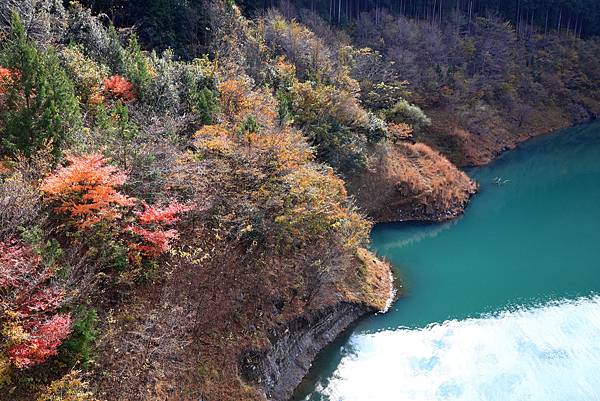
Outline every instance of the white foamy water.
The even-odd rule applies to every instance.
[[[600,296],[570,301],[558,302],[535,308],[504,312],[496,316],[458,321],[454,320],[421,329],[401,329],[370,334],[358,334],[351,338],[349,346],[355,351],[344,357],[336,371],[324,388],[317,386],[317,391],[332,401],[417,401],[447,400],[480,401],[587,401],[600,400]]]

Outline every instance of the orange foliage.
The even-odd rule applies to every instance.
[[[10,69],[2,67],[0,67],[0,95],[6,92],[6,85],[8,85],[19,78],[19,72],[10,70]]]
[[[289,81],[291,83],[296,76],[296,68],[293,64],[288,62],[284,56],[279,56],[277,59],[274,67],[280,77]]]
[[[91,92],[92,92],[88,98],[88,104],[91,106],[96,106],[101,104],[105,102],[105,97],[103,96],[101,91],[96,87],[94,88],[93,88]]]
[[[250,99],[252,106],[251,112],[261,126],[265,127],[274,125],[277,115],[278,105],[271,93],[264,89],[259,92],[252,93]]]
[[[12,170],[8,163],[4,160],[0,160],[0,175],[8,175]]]
[[[219,87],[220,99],[220,105],[224,114],[229,117],[238,115],[243,113],[249,109],[251,105],[250,99],[248,97],[249,88],[247,82],[240,80],[235,80],[232,79],[222,82]]]
[[[133,84],[123,77],[119,75],[114,75],[109,78],[104,80],[104,92],[107,96],[127,102],[135,100],[134,88]]]
[[[55,210],[71,217],[79,229],[86,229],[100,222],[110,222],[121,218],[123,212],[129,212],[137,203],[137,199],[129,197],[116,190],[127,181],[127,175],[115,166],[109,165],[107,159],[98,154],[66,157],[70,165],[61,168],[46,178],[42,184],[41,189],[47,199],[58,204]],[[143,203],[144,211],[133,212],[136,221],[125,229],[141,239],[128,245],[132,252],[129,259],[136,261],[141,256],[152,258],[157,257],[168,251],[172,241],[179,233],[174,229],[166,229],[179,221],[179,215],[192,209],[192,207],[174,202],[162,208]],[[116,235],[123,235],[126,231],[117,231]],[[117,225],[119,230],[125,226]]]
[[[313,159],[313,154],[306,144],[304,138],[300,132],[287,127],[279,127],[276,123],[278,103],[268,90],[253,91],[246,79],[231,79],[222,83],[219,88],[220,94],[220,105],[225,121],[221,124],[205,126],[195,133],[196,145],[199,150],[210,153],[224,155],[241,154],[274,155],[281,168],[294,168]],[[243,124],[251,118],[258,124],[258,131],[246,131]]]
[[[220,153],[225,153],[229,151],[233,145],[227,127],[223,125],[206,125],[194,134],[194,138],[196,138],[196,146],[206,151]]]
[[[252,91],[248,82],[242,79],[231,79],[224,82],[219,86],[220,98],[220,106],[223,113],[223,117],[229,122],[236,125],[243,121],[248,117],[252,116],[256,119],[260,126],[273,126],[277,115],[277,103],[270,92],[266,90]]]
[[[102,155],[96,154],[73,156],[66,157],[70,164],[60,169],[46,178],[42,184],[41,189],[47,198],[58,203],[56,211],[70,215],[80,228],[87,228],[102,221],[111,221],[120,217],[119,207],[133,206],[135,200],[120,193],[116,189],[125,183],[127,177],[126,173],[113,166],[106,164],[109,162]]]
[[[0,80],[4,80],[8,78],[12,75],[10,70],[8,68],[0,67]]]
[[[395,142],[401,140],[407,140],[413,137],[413,130],[408,124],[404,123],[398,123],[388,122],[388,131],[392,140]]]
[[[249,153],[273,155],[279,168],[286,169],[297,168],[314,159],[313,151],[306,145],[305,139],[301,132],[289,127],[284,127],[278,130],[266,129],[258,133],[250,132],[239,135],[231,128],[224,124],[217,125],[206,125],[194,134],[195,145],[199,150],[210,153],[225,155]]]
[[[314,153],[306,144],[305,139],[301,132],[290,127],[286,127],[280,131],[270,132],[254,136],[254,146],[265,152],[274,154],[278,162],[278,167],[282,169],[293,169],[298,168],[310,161],[314,159]]]
[[[1,67],[0,68],[0,94],[3,94],[5,91],[4,87],[8,81],[10,81],[12,75],[9,69]]]

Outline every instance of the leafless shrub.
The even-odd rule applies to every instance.
[[[7,176],[0,178],[0,239],[6,238],[17,233],[19,227],[24,226],[38,220],[40,212],[39,199],[39,191],[25,178],[21,172],[15,172]]]
[[[44,45],[49,43],[61,37],[65,27],[64,25],[66,12],[61,0],[4,0],[0,2],[0,35],[6,33],[10,27],[11,17],[13,11],[18,13],[26,29],[28,36],[38,43]]]

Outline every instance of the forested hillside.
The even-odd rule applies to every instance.
[[[348,45],[358,49],[369,48],[376,52],[357,58],[351,76],[361,84],[361,99],[368,108],[389,108],[388,104],[373,104],[371,97],[394,99],[400,89],[406,99],[422,108],[433,119],[431,126],[417,134],[418,139],[432,146],[460,165],[482,164],[489,161],[500,152],[533,135],[546,132],[595,117],[599,114],[600,45],[597,39],[600,15],[600,4],[593,0],[569,1],[532,1],[422,0],[388,1],[383,0],[279,1],[239,1],[247,15],[260,16],[276,5],[286,18],[296,20],[312,29],[334,54],[339,55]],[[114,1],[89,1],[95,8],[107,11],[114,19],[140,24],[143,30],[158,24],[157,14],[137,13],[131,1],[127,7]],[[155,2],[156,6],[165,10],[169,8],[187,10],[188,15],[199,15],[197,7],[177,2]],[[190,30],[180,25],[169,34],[177,37]],[[202,38],[209,38],[211,29],[200,16],[194,23],[204,24],[206,35]],[[179,52],[183,57],[191,53],[184,45]],[[148,35],[149,45],[159,44]]]
[[[392,292],[390,267],[366,250],[373,222],[418,220],[443,221],[460,215],[477,186],[447,158],[462,164],[481,163],[527,136],[595,116],[599,109],[599,45],[588,22],[594,11],[576,14],[558,33],[533,28],[515,27],[497,15],[484,16],[484,2],[457,5],[408,1],[399,9],[384,10],[385,2],[340,2],[319,8],[316,2],[284,2],[276,9],[270,4],[228,1],[102,1],[11,0],[0,2],[0,395],[7,400],[82,400],[201,399],[210,401],[288,399],[319,350],[362,314],[385,309]],[[431,14],[409,11],[423,5]],[[519,16],[534,9],[519,5]]]
[[[591,0],[437,0],[304,0],[281,2],[274,0],[241,0],[239,3],[246,12],[254,12],[287,3],[319,13],[330,22],[346,24],[361,18],[361,13],[368,12],[383,13],[388,12],[418,20],[424,20],[432,22],[441,22],[453,18],[455,14],[463,14],[471,19],[493,15],[510,22],[516,27],[518,32],[526,32],[530,30],[546,33],[554,29],[559,32],[570,33],[576,36],[591,36],[599,34],[600,10],[596,1]]]

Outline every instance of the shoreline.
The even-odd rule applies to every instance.
[[[296,401],[300,400],[298,391],[302,391],[304,381],[308,379],[310,370],[311,370],[315,361],[324,350],[329,346],[333,344],[341,337],[349,334],[352,329],[362,320],[373,314],[386,313],[393,304],[402,294],[402,284],[398,282],[398,278],[393,273],[393,269],[390,269],[390,275],[392,282],[392,289],[393,293],[386,303],[386,309],[380,312],[368,310],[357,316],[343,327],[334,338],[327,343],[314,354],[308,367],[302,377],[300,383],[295,386],[290,396],[284,399],[291,401]],[[462,170],[487,166],[494,163],[503,155],[509,151],[513,150],[531,140],[545,136],[555,134],[561,131],[582,125],[591,124],[598,120],[597,115],[584,121],[578,122],[555,129],[532,134],[525,137],[521,138],[512,145],[501,150],[490,160],[484,163],[462,166],[457,166]],[[462,216],[469,205],[472,198],[479,192],[475,191],[467,200],[461,213],[450,215],[445,215],[438,219],[414,219],[398,221],[386,221],[376,222],[376,224],[398,224],[407,223],[431,225],[452,221]],[[268,398],[276,400],[276,398]]]
[[[598,115],[592,114],[590,111],[590,116],[586,119],[579,121],[564,123],[566,124],[556,127],[542,130],[528,134],[518,135],[512,143],[496,151],[489,160],[483,161],[479,163],[457,164],[457,167],[462,170],[467,169],[481,167],[489,165],[493,163],[504,154],[533,139],[557,133],[561,131],[577,127],[582,125],[591,124],[600,119]]]

